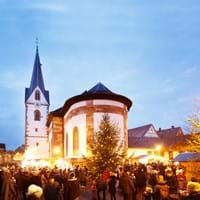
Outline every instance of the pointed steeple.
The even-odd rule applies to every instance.
[[[33,91],[34,90],[36,86],[40,86],[38,87],[43,91],[45,90],[43,78],[42,73],[40,60],[39,56],[38,45],[36,47],[36,52],[34,64],[32,75],[31,83],[30,84],[30,89]]]
[[[34,89],[38,86],[39,87],[41,91],[44,95],[48,103],[49,103],[49,92],[45,90],[45,88],[43,78],[41,67],[40,59],[39,54],[38,48],[38,44],[36,44],[36,52],[35,57],[33,70],[32,75],[30,86],[29,88],[26,88],[25,97],[25,101],[27,100],[32,93]]]

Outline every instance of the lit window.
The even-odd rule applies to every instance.
[[[41,115],[39,110],[35,110],[34,113],[34,120],[36,121],[40,121]]]
[[[73,154],[74,156],[78,156],[79,154],[79,132],[78,127],[74,127],[73,132]]]
[[[68,133],[66,133],[66,155],[68,155]]]
[[[36,90],[35,95],[35,100],[40,100],[40,91],[38,90]]]

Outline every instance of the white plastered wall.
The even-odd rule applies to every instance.
[[[74,116],[70,119],[69,119],[67,123],[64,124],[64,157],[66,157],[66,149],[67,147],[68,157],[72,158],[76,156],[73,156],[73,131],[74,127],[78,127],[79,133],[79,137],[80,156],[78,157],[81,157],[87,153],[87,133],[86,114],[79,114],[75,116]],[[124,137],[124,119],[123,115],[112,113],[108,113],[110,117],[111,122],[113,123],[119,128],[121,141]],[[103,99],[105,100],[93,100],[93,105],[108,105],[117,107],[122,108],[124,108],[124,104],[121,103],[116,101]],[[93,117],[94,121],[93,122],[94,132],[98,130],[103,115],[108,112],[105,111],[105,113],[93,113]],[[66,119],[71,111],[87,105],[87,101],[83,101],[76,103],[70,107],[68,111],[65,115],[64,117],[64,121],[66,121]],[[68,140],[65,139],[68,134]],[[66,141],[68,141],[68,145],[67,146]]]
[[[80,114],[78,115],[73,117],[69,120],[67,124],[64,125],[64,153],[65,151],[64,155],[66,156],[66,151],[67,145],[68,147],[68,157],[70,158],[77,157],[81,157],[84,155],[86,155],[86,142],[87,138],[86,131],[86,114]],[[77,127],[79,131],[79,139],[80,155],[78,156],[73,156],[73,131],[74,127]],[[66,136],[68,133],[68,145],[66,143]]]
[[[46,123],[48,115],[49,109],[49,105],[39,87],[36,87],[26,102],[26,133],[24,133],[28,136],[34,136],[32,137],[27,137],[26,139],[29,150],[30,148],[34,149],[36,148],[40,150],[34,152],[39,152],[38,158],[39,157],[48,157],[49,151],[48,153],[49,148],[47,136],[47,132]],[[41,114],[41,118],[40,121],[35,121],[34,118],[34,112],[35,110],[39,110]],[[36,89],[40,91],[40,100],[35,100],[35,93]],[[35,157],[37,157],[36,154]]]
[[[103,100],[93,100],[93,104],[96,105],[109,105],[118,107],[123,108],[124,108],[124,104],[121,103],[117,101],[111,100],[101,99]]]

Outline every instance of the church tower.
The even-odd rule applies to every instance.
[[[36,46],[36,52],[31,80],[30,87],[25,89],[25,143],[27,155],[25,154],[27,158],[36,159],[47,158],[48,156],[48,148],[49,150],[47,131],[46,124],[49,111],[49,91],[45,90],[40,60],[39,55],[38,46]]]

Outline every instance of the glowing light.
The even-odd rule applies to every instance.
[[[169,161],[167,159],[161,156],[151,155],[147,156],[144,156],[146,157],[139,159],[139,163],[140,162],[144,164],[147,164],[149,162],[157,162],[155,161],[160,162],[166,163]]]
[[[179,162],[174,162],[174,165],[178,166],[179,164]]]
[[[48,161],[44,160],[40,160],[38,161],[39,167],[43,167],[41,168],[46,167],[50,167],[50,163]]]
[[[57,155],[60,154],[60,148],[59,147],[55,147],[53,150],[53,153]]]
[[[55,161],[55,164],[58,168],[63,170],[64,169],[73,169],[73,168],[71,163],[66,161],[67,160],[61,159],[59,159]]]
[[[24,154],[22,154],[18,152],[14,155],[13,160],[18,161],[22,161],[24,158]]]
[[[156,148],[157,151],[159,151],[163,148],[162,147],[161,145],[157,145]]]
[[[50,167],[50,163],[48,161],[44,160],[25,160],[27,159],[23,160],[21,164],[22,168],[28,168],[32,167],[37,168]]]

